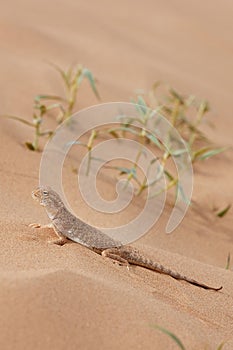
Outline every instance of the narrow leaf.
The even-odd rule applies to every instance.
[[[33,151],[35,151],[35,148],[31,142],[25,142],[26,147],[30,150]]]
[[[174,342],[178,345],[181,350],[186,350],[183,344],[179,338],[173,333],[166,329],[157,325],[155,325],[155,329],[156,328],[161,331],[165,334],[169,336],[170,338],[174,340]]]
[[[152,165],[159,160],[156,156],[155,158],[153,158],[150,162],[151,166]]]
[[[92,160],[98,161],[104,163],[108,162],[108,161],[98,157],[94,157],[93,155]],[[115,167],[108,166],[104,165],[104,167],[109,168],[107,167],[111,168],[114,168],[115,170]]]
[[[164,172],[167,177],[170,181],[174,181],[175,180],[173,176],[166,170],[164,170]]]
[[[157,81],[153,83],[152,87],[152,91],[155,92],[156,89],[161,85],[161,81]]]
[[[48,130],[46,131],[40,132],[39,136],[47,136],[51,137],[54,133],[53,131]]]
[[[146,137],[152,142],[160,149],[162,149],[161,143],[160,142],[157,137],[153,134],[146,134]]]
[[[26,120],[22,118],[16,116],[8,115],[3,115],[0,117],[3,117],[11,119],[16,120],[29,126],[34,127],[34,124],[30,122],[29,122]]]
[[[51,62],[48,63],[55,69],[55,70],[59,72],[67,87],[69,87],[69,81],[67,76],[65,72],[66,71],[64,71],[57,65]]]
[[[116,131],[113,130],[113,129],[109,129],[111,130],[108,130],[109,135],[110,134],[115,138],[119,138],[119,136]]]
[[[37,95],[34,99],[35,102],[39,103],[41,99],[42,100],[43,98],[43,100],[47,99],[45,100],[54,100],[66,102],[67,101],[63,98],[58,96],[52,95]]]
[[[226,207],[220,211],[216,214],[218,217],[224,217],[227,213],[231,207],[231,204],[228,204],[230,205],[226,205],[228,206]]]
[[[218,346],[217,350],[222,350],[224,345],[226,344],[223,342]]]
[[[179,156],[185,153],[187,153],[187,150],[185,149],[178,149],[180,150],[170,151],[169,152],[171,155],[177,157],[175,156]]]
[[[203,115],[209,111],[210,111],[210,107],[208,101],[205,100],[201,102],[199,108],[199,113],[200,111]]]
[[[191,203],[191,202],[186,195],[183,188],[180,184],[181,183],[177,182],[177,197],[182,199],[184,203],[187,203],[185,204],[190,205]]]
[[[130,169],[123,167],[117,167],[119,166],[115,167],[116,170],[117,168],[118,172],[119,170],[121,175],[124,174],[130,174],[131,173],[131,169]]]
[[[203,160],[207,159],[220,153],[224,152],[226,149],[226,147],[222,148],[220,148],[211,150],[206,152],[200,156],[199,155],[198,159]]]
[[[179,100],[180,103],[183,104],[184,104],[184,98],[176,91],[175,91],[172,87],[169,91],[172,96],[176,99]]]
[[[228,270],[230,267],[230,263],[231,257],[230,253],[228,253],[227,262],[225,269]]]
[[[121,126],[123,127],[115,128],[115,130],[119,130],[131,133],[135,135],[139,136],[139,132],[131,128],[126,126]]]
[[[82,73],[79,77],[78,79],[78,83],[79,85],[82,81],[84,77],[88,79],[89,82],[94,93],[99,100],[100,98],[100,96],[97,90],[94,77],[92,73],[89,69],[85,68],[83,68]]]
[[[46,107],[47,111],[54,110],[52,109],[60,108],[62,111],[62,107],[61,104],[55,103],[53,104],[52,104]]]
[[[86,147],[87,147],[87,145],[79,141],[71,141],[65,144],[68,146],[79,145]]]
[[[147,109],[148,109],[145,101],[142,96],[138,96],[137,103],[140,107],[140,111],[145,115],[147,113]]]
[[[202,148],[201,148],[198,150],[194,152],[193,153],[193,160],[194,160],[204,154],[211,149],[209,148],[211,147],[204,147]]]

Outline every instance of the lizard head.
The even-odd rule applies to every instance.
[[[50,187],[46,186],[41,186],[36,189],[37,190],[32,191],[32,198],[38,201],[40,204],[48,209],[56,210],[62,207],[63,205],[63,203],[59,195],[53,190]]]

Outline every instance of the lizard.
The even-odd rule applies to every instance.
[[[222,286],[215,288],[173,271],[156,262],[146,257],[138,250],[133,247],[126,245],[122,245],[122,243],[110,237],[98,229],[86,223],[75,216],[66,208],[60,196],[48,186],[41,186],[32,192],[32,196],[34,200],[38,201],[41,205],[45,207],[50,220],[49,225],[32,224],[28,225],[34,228],[53,228],[58,237],[58,239],[49,242],[62,246],[70,240],[80,244],[95,252],[105,257],[110,258],[128,267],[131,265],[135,265],[170,276],[177,280],[182,280],[199,287],[209,290],[219,291],[223,288]]]

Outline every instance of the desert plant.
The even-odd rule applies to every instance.
[[[59,73],[61,76],[65,85],[66,92],[64,97],[53,95],[42,94],[38,95],[34,98],[34,103],[33,110],[32,121],[28,121],[28,120],[18,116],[12,115],[2,115],[1,117],[12,119],[24,124],[34,129],[34,137],[32,142],[24,142],[27,148],[33,151],[39,151],[39,139],[42,137],[51,137],[53,134],[53,130],[43,130],[42,125],[45,117],[53,110],[57,110],[57,124],[59,124],[66,120],[67,122],[74,111],[74,108],[77,101],[78,91],[81,85],[83,80],[86,78],[89,82],[94,93],[99,99],[99,95],[96,86],[94,77],[90,70],[80,65],[74,67],[70,67],[67,71],[62,70],[61,68],[54,64],[51,64]],[[57,102],[51,104],[51,101]]]
[[[197,98],[191,95],[186,97],[170,88],[160,98],[155,95],[158,88],[157,83],[147,97],[139,95],[136,100],[132,100],[138,113],[136,117],[121,115],[117,117],[119,125],[99,130],[95,130],[95,139],[92,138],[91,147],[89,140],[86,146],[88,153],[88,166],[87,175],[89,171],[91,162],[96,159],[91,156],[92,150],[95,145],[94,140],[97,142],[102,135],[112,138],[120,138],[128,136],[137,140],[141,145],[138,149],[138,153],[133,163],[132,167],[112,167],[108,165],[105,167],[117,170],[119,175],[125,175],[128,181],[134,180],[137,190],[136,194],[140,194],[150,186],[156,186],[161,177],[165,174],[167,181],[166,187],[162,190],[166,191],[174,186],[176,190],[176,197],[180,196],[185,202],[187,199],[184,192],[179,183],[178,178],[174,172],[172,173],[168,165],[171,161],[172,157],[178,157],[183,155],[184,149],[173,150],[171,146],[172,135],[168,132],[166,144],[164,145],[156,135],[156,123],[158,123],[158,115],[162,114],[181,135],[190,154],[192,163],[206,160],[224,151],[226,147],[216,147],[206,136],[201,130],[201,125],[205,119],[205,115],[209,110],[209,104],[204,100],[199,102]],[[152,165],[159,160],[158,165],[154,180],[150,183],[147,183],[147,175],[141,180],[138,173],[139,169],[138,165],[140,157],[143,157],[142,146],[149,144],[156,148],[160,153],[159,159],[156,157],[148,166],[147,173],[151,170]],[[155,128],[155,133],[151,133],[147,131],[147,126],[149,121],[153,121]],[[153,196],[157,196],[160,192],[155,190]],[[137,122],[138,127],[133,126],[133,122]],[[219,216],[226,214],[225,210],[223,213],[219,213]]]
[[[88,80],[93,91],[97,98],[100,99],[100,96],[97,89],[94,77],[91,71],[81,65],[74,66],[70,66],[66,71],[62,69],[58,66],[52,63],[51,64],[53,68],[59,73],[63,81],[65,89],[65,97],[56,96],[50,95],[46,95],[42,94],[35,97],[35,103],[40,105],[42,100],[45,101],[50,101],[52,100],[59,101],[60,105],[60,112],[57,118],[59,124],[66,120],[68,120],[73,113],[74,112],[74,108],[76,104],[78,95],[78,91],[84,79]]]
[[[74,143],[84,146],[88,153],[87,175],[88,175],[92,161],[96,160],[92,155],[92,151],[95,144],[102,136],[116,139],[128,136],[137,140],[139,144],[138,152],[132,166],[128,167],[119,166],[117,167],[105,166],[117,171],[119,176],[123,175],[127,177],[127,182],[134,181],[137,189],[136,194],[140,194],[149,187],[155,188],[153,196],[157,196],[161,191],[156,191],[156,186],[164,174],[167,180],[166,185],[162,192],[174,187],[176,190],[176,197],[179,196],[186,202],[187,200],[178,180],[177,174],[171,171],[169,166],[173,157],[179,157],[183,155],[184,149],[172,150],[172,134],[168,133],[166,139],[166,145],[162,143],[156,134],[156,130],[160,114],[168,119],[171,124],[181,135],[189,152],[193,164],[199,161],[203,161],[216,155],[224,151],[226,147],[217,147],[211,143],[201,129],[202,122],[206,120],[206,115],[210,108],[208,102],[204,100],[199,101],[194,95],[184,96],[171,88],[167,88],[162,95],[158,91],[161,84],[155,83],[148,94],[138,95],[136,99],[132,100],[138,113],[136,117],[120,115],[117,118],[118,125],[108,128],[104,127],[97,130],[92,130],[86,143],[78,141]],[[37,95],[34,99],[34,108],[31,122],[18,116],[8,115],[4,115],[4,117],[10,118],[34,128],[34,138],[32,142],[26,142],[26,147],[34,151],[39,151],[39,139],[42,137],[51,137],[53,134],[53,130],[44,130],[42,127],[44,120],[53,109],[55,112],[57,124],[68,121],[73,113],[77,100],[79,89],[84,79],[88,80],[93,91],[97,98],[99,97],[94,78],[90,70],[80,65],[71,66],[65,71],[55,64],[51,64],[61,76],[65,89],[65,96],[63,97],[54,95],[42,94]],[[142,178],[139,175],[139,159],[145,155],[142,150],[144,145],[150,145],[156,149],[160,154],[159,158],[156,156],[148,166],[146,175]],[[154,180],[149,183],[147,181],[147,176],[155,164],[157,165]],[[216,214],[222,218],[230,209],[230,205]],[[152,121],[154,125],[155,132],[152,133],[147,131],[147,124]],[[137,122],[138,127],[135,127],[134,122]]]
[[[176,344],[181,350],[187,350],[187,349],[183,344],[181,340],[172,332],[167,329],[162,327],[158,325],[154,325],[153,327],[159,330],[170,337]],[[225,342],[221,342],[223,343],[220,343],[216,350],[222,350],[225,344]]]
[[[232,254],[228,253],[226,266],[225,269],[229,270],[230,268],[231,259],[231,255]]]
[[[231,206],[231,204],[228,204],[226,207],[218,211],[217,211],[216,215],[220,218],[224,217],[228,212],[230,210]]]

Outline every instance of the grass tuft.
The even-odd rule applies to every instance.
[[[221,218],[225,216],[227,214],[231,207],[231,204],[228,204],[225,208],[219,211],[218,211],[216,215]]]
[[[170,337],[176,344],[181,350],[186,350],[186,349],[181,340],[173,333],[167,329],[162,327],[158,325],[153,325],[153,327],[159,330]],[[222,350],[225,344],[225,342],[221,342],[223,343],[220,343],[216,350]]]
[[[230,269],[231,255],[229,251],[227,258],[227,261],[225,269],[228,270]]]
[[[159,127],[160,117],[160,113],[167,118],[172,125],[177,130],[184,140],[186,146],[189,151],[191,158],[193,164],[213,157],[225,151],[227,147],[216,147],[206,136],[201,129],[202,124],[206,122],[206,115],[210,109],[209,103],[205,100],[199,101],[194,95],[185,96],[173,89],[168,87],[162,95],[157,91],[162,83],[155,83],[148,94],[140,95],[130,101],[135,105],[138,116],[137,117],[121,115],[117,116],[118,125],[111,128],[98,130],[95,140],[97,142],[101,135],[110,138],[118,139],[124,137],[130,138],[138,141],[139,145],[137,154],[132,167],[126,168],[123,173],[120,169],[115,168],[119,176],[126,176],[128,181],[134,180],[136,188],[135,194],[139,195],[150,187],[154,188],[153,193],[151,197],[157,196],[162,192],[175,187],[175,199],[179,198],[189,204],[183,189],[180,184],[176,172],[171,170],[172,158],[178,158],[183,156],[187,152],[183,149],[172,149],[173,135],[169,130],[166,139],[166,144],[162,144],[159,137],[156,132]],[[146,175],[142,180],[140,176],[139,161],[142,155],[142,146],[148,145],[156,151],[159,155],[159,160],[155,174],[154,181],[148,183]],[[162,191],[155,188],[165,174],[167,181],[165,188]],[[87,147],[90,153],[87,174],[89,173],[91,162],[95,160],[91,155],[91,151],[96,144],[92,142],[91,147]],[[150,133],[146,130],[149,121],[154,123],[154,132]],[[140,127],[134,127],[134,122],[140,125]],[[151,170],[151,164],[149,164],[147,171]]]
[[[153,326],[162,332],[170,337],[178,346],[181,350],[186,350],[185,346],[183,344],[179,338],[173,333],[165,328],[162,327],[158,325]]]
[[[31,122],[23,118],[12,115],[1,115],[0,117],[3,117],[15,120],[28,126],[34,129],[34,137],[32,141],[25,142],[25,146],[32,151],[40,151],[39,143],[40,137],[46,137],[48,138],[52,136],[54,132],[53,130],[44,130],[42,127],[45,117],[48,117],[49,113],[54,109],[57,113],[56,126],[60,124],[64,121],[68,121],[71,116],[74,112],[74,109],[77,102],[78,92],[81,85],[84,79],[87,79],[93,91],[97,98],[100,98],[94,77],[91,71],[81,65],[78,65],[74,67],[70,67],[65,71],[55,64],[51,63],[50,64],[60,75],[65,86],[65,96],[63,97],[45,94],[38,94],[34,99],[33,113]]]
[[[171,129],[167,132],[165,145],[161,142],[158,131],[161,115],[165,117],[183,138],[186,147],[190,154],[192,163],[203,162],[225,151],[227,147],[219,147],[213,144],[201,130],[201,126],[207,122],[206,114],[211,110],[209,104],[205,99],[201,100],[192,95],[185,96],[173,88],[167,87],[161,92],[163,85],[159,82],[155,82],[149,92],[138,94],[132,101],[137,112],[137,117],[121,115],[117,116],[118,125],[91,131],[86,142],[77,141],[73,143],[85,147],[88,154],[88,161],[86,175],[88,175],[93,161],[96,161],[92,154],[93,149],[101,137],[119,139],[125,137],[136,140],[139,144],[136,157],[128,168],[120,165],[114,168],[118,175],[126,177],[128,182],[133,181],[136,189],[135,194],[140,195],[149,188],[153,188],[151,197],[157,196],[161,193],[174,188],[174,199],[178,198],[189,204],[184,191],[179,182],[176,170],[172,165],[173,158],[184,157],[186,150],[182,149],[173,149],[172,145],[175,140]],[[24,124],[34,130],[34,140],[25,142],[26,147],[32,151],[40,151],[39,142],[41,138],[50,138],[53,134],[56,126],[69,119],[74,112],[78,99],[78,92],[82,83],[86,79],[96,97],[101,99],[96,86],[96,81],[91,71],[81,65],[70,66],[66,71],[54,63],[50,63],[60,76],[65,89],[65,96],[59,96],[55,94],[38,94],[34,99],[33,113],[31,122],[19,116],[7,115],[1,116]],[[149,146],[152,151],[156,152],[155,161],[149,164],[145,174],[141,175],[139,162],[144,153],[143,146]],[[44,130],[44,121],[50,114],[52,110],[56,117],[56,124],[53,130]],[[216,214],[219,218],[225,216],[231,207],[230,203],[228,206]],[[158,185],[165,175],[166,180],[165,189],[158,189]],[[147,127],[149,122],[153,122],[154,128],[153,132],[148,132]],[[147,176],[149,172],[154,174],[154,179],[148,183]],[[139,127],[134,126],[135,121]]]

